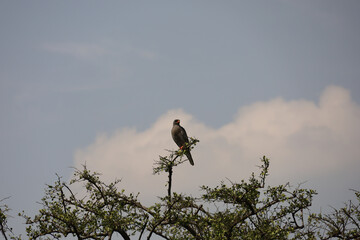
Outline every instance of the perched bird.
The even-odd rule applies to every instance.
[[[183,150],[187,150],[185,153],[185,154],[189,161],[191,165],[194,165],[194,162],[190,153],[190,149],[186,149],[186,146],[189,142],[187,134],[185,130],[181,125],[180,127],[180,121],[179,119],[175,119],[173,122],[173,126],[171,132],[172,137],[175,142],[179,147],[179,148]]]

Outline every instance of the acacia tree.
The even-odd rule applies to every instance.
[[[99,174],[88,170],[85,165],[82,170],[76,170],[72,179],[69,183],[64,182],[59,176],[54,184],[46,187],[44,196],[41,201],[42,206],[37,215],[31,217],[21,214],[25,218],[28,225],[27,234],[30,239],[58,239],[69,236],[79,239],[111,239],[117,236],[123,239],[190,239],[316,239],[357,239],[359,235],[359,224],[360,220],[359,205],[349,204],[334,215],[308,214],[315,191],[298,187],[293,189],[288,183],[283,185],[275,186],[267,186],[266,181],[269,171],[269,161],[265,156],[261,160],[260,172],[257,176],[253,173],[248,180],[243,180],[239,183],[229,182],[221,182],[217,187],[201,186],[202,195],[197,198],[172,191],[172,177],[175,167],[187,161],[183,157],[186,150],[170,151],[168,156],[160,156],[153,166],[154,174],[166,173],[168,177],[167,190],[167,195],[159,198],[158,202],[150,206],[146,206],[139,201],[137,196],[117,187],[119,180],[107,184],[102,181]],[[85,195],[74,192],[74,183],[80,183],[84,185]],[[199,140],[191,139],[188,148],[192,149]]]
[[[0,206],[0,230],[1,234],[6,240],[9,238],[15,238],[15,237],[12,232],[12,227],[11,229],[8,225],[8,216],[9,218],[8,212],[10,211],[9,207],[5,204],[1,205]],[[7,199],[6,198],[1,200],[0,199],[0,203]]]
[[[360,239],[360,192],[354,190],[357,199],[357,203],[353,203],[352,200],[345,204],[343,208],[337,209],[333,208],[332,212],[328,214],[316,214],[314,213],[310,215],[309,220],[308,229],[315,229],[316,236],[320,239]]]

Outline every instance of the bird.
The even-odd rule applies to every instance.
[[[191,165],[194,165],[194,162],[191,155],[190,150],[191,149],[186,148],[189,142],[187,134],[185,130],[181,125],[180,127],[180,121],[179,119],[175,119],[173,122],[173,126],[171,130],[171,134],[174,141],[178,146],[180,149],[185,150],[185,154],[189,161]]]

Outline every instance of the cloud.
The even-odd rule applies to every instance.
[[[53,53],[65,55],[73,57],[80,59],[93,60],[103,56],[110,56],[121,59],[126,58],[127,59],[133,57],[140,59],[147,60],[151,61],[159,58],[158,54],[152,51],[131,45],[127,44],[120,44],[116,42],[110,40],[106,40],[99,43],[77,43],[73,42],[57,43],[44,43],[43,48],[47,51]]]
[[[72,56],[81,59],[94,59],[98,57],[108,54],[108,52],[106,48],[102,46],[97,44],[83,43],[47,43],[43,45],[44,49],[50,52],[66,55]]]
[[[134,128],[125,128],[117,131],[111,135],[101,134],[90,146],[78,150],[75,155],[75,166],[81,169],[81,164],[87,163],[88,168],[103,174],[103,179],[110,181],[116,178],[122,179],[121,187],[131,192],[141,192],[140,197],[149,200],[166,194],[166,175],[152,175],[152,166],[155,159],[160,155],[167,155],[166,149],[177,149],[170,136],[173,119],[179,118],[190,136],[198,138],[200,142],[193,151],[194,167],[189,164],[184,164],[175,169],[173,190],[179,192],[189,192],[197,196],[200,185],[206,185],[213,186],[228,178],[235,182],[249,177],[251,173],[258,170],[256,166],[260,164],[259,158],[266,154],[270,159],[270,181],[278,185],[289,181],[296,184],[307,180],[307,187],[315,187],[322,195],[324,200],[333,197],[334,201],[346,201],[340,197],[350,188],[358,188],[360,163],[359,159],[360,153],[359,143],[360,139],[360,107],[352,101],[349,93],[346,89],[335,86],[330,86],[325,89],[317,103],[305,100],[286,101],[280,97],[266,102],[257,102],[241,108],[231,122],[217,129],[210,127],[196,119],[191,115],[180,109],[169,111],[162,116],[148,129],[144,131],[138,131]]]

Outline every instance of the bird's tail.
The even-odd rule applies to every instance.
[[[194,165],[194,161],[193,160],[190,152],[188,151],[186,151],[185,154],[189,161],[191,165]]]

